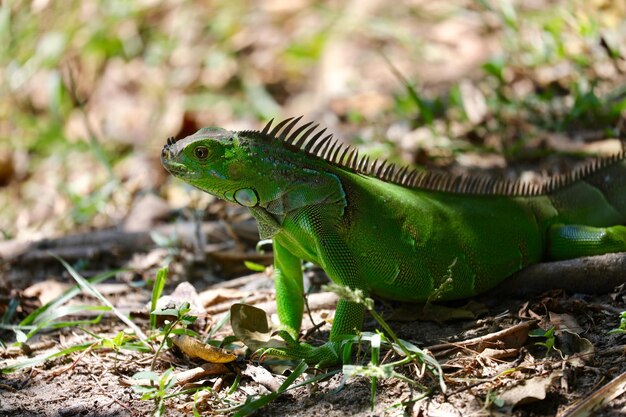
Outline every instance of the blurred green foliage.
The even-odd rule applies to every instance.
[[[621,2],[566,0],[529,5],[522,1],[484,0],[469,4],[463,2],[427,3],[400,2],[391,7],[375,1],[362,6],[353,2],[288,1],[94,0],[6,0],[0,4],[0,96],[0,166],[6,159],[15,172],[9,186],[0,189],[0,231],[7,237],[64,232],[81,225],[100,227],[120,223],[138,191],[163,186],[157,181],[136,185],[122,169],[124,162],[140,155],[156,160],[164,137],[183,134],[210,123],[248,128],[268,119],[296,111],[343,123],[347,132],[379,156],[400,160],[397,144],[385,133],[397,123],[408,123],[410,130],[426,126],[434,136],[453,139],[443,143],[456,153],[460,138],[478,149],[492,149],[499,142],[499,151],[511,156],[530,139],[553,131],[574,135],[610,135],[626,106],[624,47],[626,36],[626,8]],[[424,70],[446,58],[453,66],[457,64],[447,56],[462,39],[448,39],[458,26],[467,27],[482,38],[490,53],[466,70],[437,79]],[[383,99],[373,100],[358,94],[374,91]],[[339,57],[328,52],[339,47]],[[152,165],[150,176],[160,175]],[[40,199],[46,193],[48,207]]]
[[[502,29],[502,50],[484,63],[477,84],[486,101],[490,114],[495,116],[494,123],[484,123],[483,136],[491,133],[506,134],[506,128],[511,118],[532,123],[539,129],[518,133],[536,135],[539,131],[576,133],[580,131],[601,130],[608,138],[615,134],[614,130],[626,107],[626,89],[624,83],[624,56],[618,51],[626,37],[626,25],[623,19],[626,7],[618,6],[613,11],[610,2],[606,8],[594,9],[594,2],[565,1],[546,6],[540,10],[518,10],[513,2],[505,0],[480,0],[480,11],[497,18],[496,25]],[[409,82],[402,80],[407,90],[396,95],[396,112],[407,118],[417,111],[416,126],[423,124],[432,125],[437,118],[448,124],[467,120],[469,103],[465,103],[457,83],[451,84],[443,94],[433,95],[427,91],[421,93]],[[616,21],[608,27],[602,24],[602,19]],[[521,93],[515,87],[523,82],[527,84]],[[509,139],[519,140],[518,136]]]

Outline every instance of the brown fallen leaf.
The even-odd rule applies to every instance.
[[[475,338],[456,342],[448,342],[429,346],[427,349],[432,352],[438,357],[443,354],[448,354],[462,348],[469,348],[475,351],[480,352],[487,348],[508,349],[513,349],[522,347],[525,343],[528,337],[529,329],[537,325],[538,320],[530,320],[499,331]],[[442,352],[439,354],[435,352]]]
[[[549,311],[549,325],[554,327],[558,331],[568,331],[574,333],[582,333],[584,330],[573,316],[567,313],[561,314],[556,313],[552,311]]]
[[[207,253],[213,262],[219,264],[225,274],[229,276],[239,276],[249,272],[248,267],[243,263],[246,261],[264,265],[270,265],[273,260],[273,256],[271,253],[263,254],[252,252],[243,252],[239,250],[223,250]]]
[[[206,363],[202,365],[188,370],[175,373],[173,375],[176,379],[176,385],[182,386],[206,376],[212,376],[226,374],[232,372],[224,364],[218,363]],[[142,385],[148,386],[153,382],[149,379],[137,379],[129,377],[123,377],[119,380],[123,385],[128,386]]]
[[[485,348],[479,355],[479,357],[493,359],[500,359],[513,357],[517,357],[519,353],[519,349],[499,349]]]
[[[545,399],[548,390],[560,378],[562,373],[559,371],[555,371],[548,375],[538,376],[524,381],[520,384],[498,394],[499,398],[504,401],[506,407],[510,409],[518,405],[521,405],[536,401]]]
[[[556,333],[557,345],[562,354],[567,355],[567,362],[574,367],[582,367],[586,365],[586,363],[594,358],[595,348],[591,341],[582,337],[578,334],[565,330],[565,331]]]
[[[275,392],[277,391],[284,380],[284,378],[278,378],[262,366],[257,366],[249,364],[242,372],[242,374],[246,375],[253,379],[256,382],[262,385],[270,391]]]
[[[247,296],[249,292],[245,292],[238,289],[222,288],[217,288],[213,289],[210,289],[200,292],[198,296],[201,304],[206,308],[220,303],[224,301],[239,300]]]
[[[53,300],[59,296],[70,287],[70,284],[62,283],[52,279],[49,279],[34,283],[24,290],[23,294],[27,297],[38,297],[42,306]]]
[[[0,186],[6,185],[11,181],[14,176],[15,172],[13,157],[12,153],[6,149],[0,149]]]
[[[192,337],[184,335],[177,335],[172,338],[173,343],[185,354],[191,358],[199,358],[211,363],[228,363],[234,361],[237,357],[236,355],[224,350],[204,343]]]
[[[586,361],[590,360],[593,356],[595,349],[592,343],[587,339],[582,337],[579,333],[583,333],[584,330],[573,316],[569,314],[559,314],[549,311],[549,326],[555,327],[556,346],[560,353],[568,357],[568,363],[575,367],[580,367],[584,366]]]

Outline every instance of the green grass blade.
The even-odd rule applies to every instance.
[[[0,324],[6,324],[10,323],[11,320],[17,310],[17,308],[19,304],[19,302],[17,298],[11,298],[4,313],[0,319]]]
[[[79,311],[110,311],[110,308],[105,306],[84,306],[66,306],[60,309],[58,316],[54,317],[51,319],[40,323],[26,335],[27,340],[33,337],[37,333],[44,328],[51,329],[57,329],[59,328],[75,326],[87,324],[95,324],[101,321],[102,315],[98,315],[95,319],[89,319],[59,322],[54,322],[56,319],[67,315],[74,314]]]
[[[414,86],[391,61],[385,54],[381,54],[388,67],[394,75],[404,86],[409,96],[417,108],[426,125],[432,125],[435,117],[432,107],[427,100],[423,99]]]
[[[372,337],[371,344],[371,362],[373,366],[378,366],[380,361],[381,335],[379,332]],[[377,377],[372,375],[371,379],[370,406],[372,411],[374,410],[376,397],[377,385]]]
[[[289,389],[294,389],[323,380],[327,378],[335,375],[341,372],[343,370],[339,369],[338,369],[322,374],[316,375],[290,387]]]
[[[228,313],[223,314],[223,315],[217,322],[214,326],[212,326],[205,339],[205,343],[208,343],[210,339],[214,336],[217,331],[227,323],[230,321],[230,311],[226,312]]]
[[[155,281],[153,287],[151,298],[151,305],[150,312],[152,312],[156,309],[157,303],[162,294],[167,279],[168,273],[168,268],[166,265],[157,272]],[[157,318],[154,314],[150,314],[150,329],[152,330],[156,329],[156,322]]]
[[[6,374],[14,372],[19,370],[37,365],[46,361],[47,360],[62,356],[68,355],[74,352],[82,351],[92,346],[94,342],[88,342],[81,344],[77,345],[55,352],[42,354],[30,359],[2,368],[0,371],[2,374]]]
[[[238,389],[241,379],[241,374],[239,373],[238,372],[235,378],[235,379],[226,394],[227,397],[231,395]]]
[[[68,271],[70,274],[83,289],[91,294],[99,300],[105,305],[109,307],[121,321],[133,330],[139,339],[146,343],[147,337],[132,321],[116,308],[94,287],[71,266],[64,260],[54,255]]]
[[[39,322],[38,317],[47,311],[55,310],[59,306],[81,293],[81,288],[79,285],[75,285],[65,291],[57,297],[44,305],[38,308],[21,321],[19,325],[22,326],[27,326]],[[95,285],[113,276],[122,271],[123,270],[114,270],[112,271],[108,271],[97,275],[87,280],[91,285]]]
[[[77,315],[80,313],[90,311],[102,311],[104,312],[112,310],[108,307],[104,306],[78,305],[68,305],[59,307],[52,311],[47,311],[43,314],[39,316],[35,323],[39,327],[45,327],[46,324],[50,324],[55,320],[62,317],[70,315]]]

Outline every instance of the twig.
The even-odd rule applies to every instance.
[[[315,324],[311,316],[310,318],[312,323],[314,323],[314,326],[310,328],[305,331],[300,339],[303,340],[307,340],[313,333],[317,331],[327,323],[324,321]]]
[[[82,351],[72,363],[66,366],[51,372],[50,372],[49,376],[55,377],[65,372],[70,370],[77,365],[77,364],[86,354],[90,352],[93,348],[101,343],[100,340],[98,340]]]
[[[427,347],[426,349],[432,352],[444,350],[465,348],[474,345],[481,344],[494,343],[514,334],[521,332],[521,331],[537,324],[539,320],[528,320],[530,321],[523,322],[509,328],[504,329],[500,331],[492,333],[479,337],[458,342],[448,342]]]

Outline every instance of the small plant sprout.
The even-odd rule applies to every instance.
[[[176,381],[176,377],[173,373],[172,369],[169,369],[160,376],[154,372],[148,371],[140,372],[133,375],[133,379],[144,381],[146,382],[133,386],[134,391],[141,394],[141,400],[153,400],[155,404],[152,415],[155,417],[159,417],[165,414],[165,400],[171,392],[175,385]]]
[[[162,339],[156,351],[151,364],[151,371],[153,371],[160,352],[166,344],[171,345],[170,334],[185,334],[188,332],[186,328],[195,322],[196,318],[197,317],[186,314],[191,311],[189,302],[182,302],[179,306],[160,310],[152,311],[150,315],[157,315],[169,317],[173,317],[173,320],[167,319],[165,320],[165,324],[161,332]],[[178,324],[182,326],[182,328],[177,328]]]
[[[539,338],[545,338],[545,341],[536,342],[535,345],[540,346],[546,348],[546,355],[553,349],[556,341],[555,334],[555,327],[551,327],[546,330],[539,328],[540,329],[535,329],[529,332],[529,336]]]
[[[323,289],[335,292],[341,297],[353,302],[363,304],[385,333],[370,334],[366,333],[361,334],[361,340],[370,341],[371,349],[371,362],[366,366],[344,365],[343,370],[347,377],[359,375],[370,377],[372,381],[372,391],[371,400],[373,406],[378,378],[387,378],[394,377],[425,390],[427,389],[395,371],[397,367],[413,362],[423,364],[438,381],[441,389],[444,393],[446,388],[443,378],[443,372],[440,365],[434,357],[410,343],[398,338],[395,333],[374,308],[374,302],[370,297],[365,297],[363,291],[333,284],[329,284]],[[383,365],[379,364],[381,344],[389,346],[398,353],[404,356],[403,359]]]

